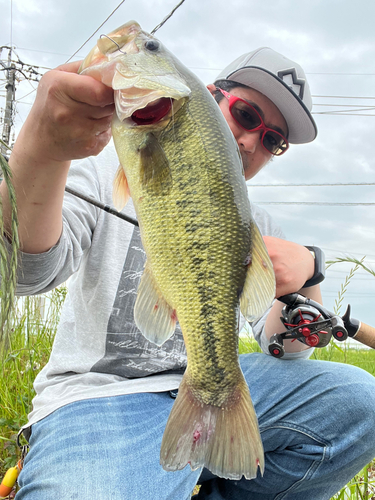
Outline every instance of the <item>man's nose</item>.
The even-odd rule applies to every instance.
[[[252,131],[254,132],[244,130],[241,134],[237,139],[238,144],[241,150],[250,153],[254,153],[261,142],[261,131]]]

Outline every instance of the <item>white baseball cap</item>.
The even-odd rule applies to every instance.
[[[309,86],[304,72],[301,66],[268,47],[262,47],[256,50],[243,55],[238,58],[230,64],[217,76],[216,80],[231,80],[248,86],[260,92],[271,100],[278,108],[286,120],[289,131],[288,142],[296,144],[312,142],[317,137],[317,127],[310,112],[312,108],[312,100]]]

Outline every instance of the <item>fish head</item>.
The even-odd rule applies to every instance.
[[[116,120],[126,127],[143,126],[163,127],[168,120],[183,106],[190,96],[191,92],[182,74],[178,71],[174,57],[161,43],[158,39],[142,30],[139,24],[134,21],[130,21],[107,35],[102,35],[81,65],[79,73],[93,77],[114,89],[114,96],[116,108]]]

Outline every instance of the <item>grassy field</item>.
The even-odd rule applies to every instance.
[[[40,369],[47,361],[54,337],[62,303],[66,294],[66,287],[60,287],[51,292],[47,299],[38,297],[29,297],[17,300],[17,308],[13,317],[11,327],[10,343],[7,353],[3,358],[0,369],[1,382],[0,387],[0,479],[8,468],[15,465],[19,457],[19,453],[16,444],[16,436],[20,427],[27,422],[27,415],[31,407],[31,402],[34,394],[32,386],[35,377]],[[314,356],[315,358],[357,365],[375,376],[375,350],[357,350],[331,344],[323,349],[316,349]],[[335,495],[334,500],[375,500],[375,461],[357,475],[342,491]],[[260,351],[258,344],[249,336],[240,339],[240,352],[246,352]]]

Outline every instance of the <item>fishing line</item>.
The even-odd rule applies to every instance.
[[[126,0],[122,0],[120,3],[105,20],[90,37],[83,43],[71,57],[67,60],[65,64],[69,62],[84,46],[101,28],[110,18],[119,8]]]
[[[184,2],[186,0],[181,0],[178,5],[176,5],[172,11],[164,18],[162,22],[155,27],[150,33],[152,35],[164,25],[165,23]]]

